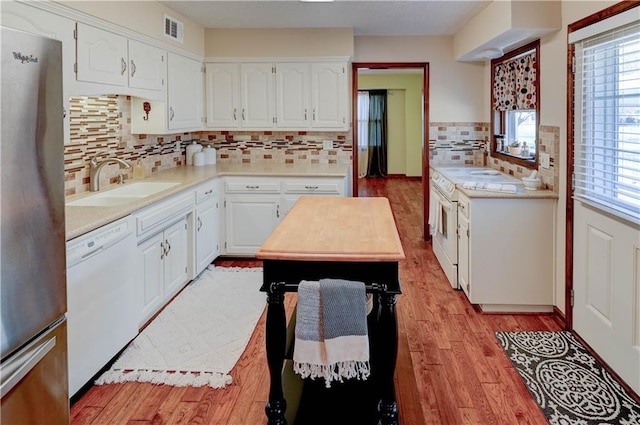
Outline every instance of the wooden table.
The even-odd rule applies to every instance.
[[[393,381],[397,352],[396,295],[401,293],[398,275],[398,261],[405,258],[388,199],[378,198],[301,197],[291,210],[258,251],[256,257],[263,260],[263,284],[260,290],[267,293],[266,342],[267,359],[271,377],[269,397],[265,410],[270,425],[285,425],[286,401],[283,394],[281,375],[285,356],[286,336],[286,322],[284,306],[285,292],[296,292],[300,280],[318,280],[324,278],[337,278],[364,282],[368,293],[376,293],[377,319],[370,359],[372,373],[376,376],[375,383],[378,402],[378,424],[398,424],[398,412]]]

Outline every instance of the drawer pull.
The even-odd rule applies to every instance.
[[[259,189],[260,186],[258,185],[246,185],[245,187],[250,190]]]
[[[316,184],[316,186],[305,185],[305,189],[310,190],[317,190],[319,188]]]
[[[202,221],[200,217],[198,217],[197,220],[198,224],[197,229],[197,231],[201,231],[200,230],[202,226]]]

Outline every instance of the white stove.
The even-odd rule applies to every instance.
[[[458,282],[458,248],[457,231],[458,187],[465,185],[480,188],[499,191],[506,191],[516,184],[520,183],[518,179],[490,168],[482,167],[433,167],[430,178],[431,184],[429,219],[434,254],[440,263],[453,289],[459,289]]]
[[[485,183],[499,185],[504,184],[508,184],[512,185],[522,183],[514,177],[490,168],[482,167],[445,167],[434,167],[431,176],[432,185],[437,187],[450,201],[457,201],[457,196],[456,185],[461,186],[466,183],[480,186]]]

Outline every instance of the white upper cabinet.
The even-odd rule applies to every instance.
[[[310,71],[308,63],[281,63],[276,65],[276,91],[277,127],[282,128],[309,128],[311,114],[310,107]]]
[[[272,128],[275,123],[273,87],[274,86],[273,75],[274,72],[272,64],[266,63],[246,63],[240,65],[241,124],[242,128],[257,129]]]
[[[168,91],[167,95],[168,105],[168,129],[173,131],[178,130],[198,130],[202,128],[203,82],[202,63],[199,61],[169,52],[168,55]]]
[[[312,128],[330,128],[347,129],[349,124],[348,113],[348,85],[346,75],[346,65],[342,63],[326,63],[311,63],[312,97]]]
[[[165,86],[167,68],[166,63],[166,51],[134,40],[128,40],[129,73],[129,86],[135,88],[149,90],[162,91]]]
[[[240,103],[239,88],[239,68],[238,64],[222,63],[208,63],[206,66],[205,84],[206,88],[206,121],[207,127],[220,128],[238,128],[240,124],[239,117],[239,107]]]
[[[349,130],[348,110],[349,98],[348,81],[346,77],[346,62],[281,62],[273,64],[269,63],[207,63],[206,89],[207,127],[214,129],[236,129],[240,128],[258,130],[282,129],[301,130],[318,128],[325,130]]]
[[[167,52],[161,49],[135,40],[128,39],[118,34],[81,23],[77,23],[76,38],[76,81],[83,83],[90,83],[76,90],[87,94],[105,92],[120,94],[125,94],[159,100],[164,99],[166,85],[167,63]]]
[[[81,23],[77,23],[77,53],[76,78],[80,81],[97,83],[125,87],[128,83],[128,53],[127,38],[111,32],[100,29]]]

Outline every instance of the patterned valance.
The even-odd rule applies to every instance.
[[[494,110],[501,111],[520,109],[535,109],[537,100],[536,86],[537,70],[536,53],[531,53],[512,60],[502,62],[494,66],[494,83],[493,88],[494,106]]]

